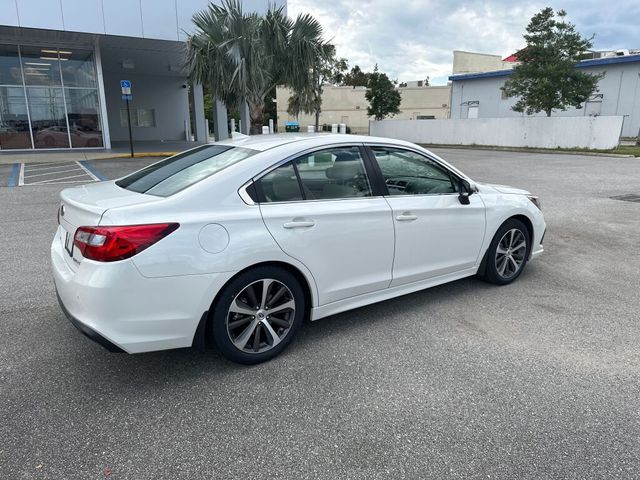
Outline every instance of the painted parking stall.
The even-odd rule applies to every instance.
[[[63,184],[82,184],[99,182],[107,179],[97,171],[86,161],[71,161],[62,163],[58,162],[42,163],[25,163],[15,164],[12,170],[12,174],[8,185],[21,187],[26,186]]]

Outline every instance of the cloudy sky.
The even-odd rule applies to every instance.
[[[507,56],[523,46],[523,34],[531,16],[546,6],[567,10],[569,21],[573,22],[584,36],[595,35],[594,49],[640,48],[640,2],[636,0],[561,0],[548,2],[511,0],[356,0],[288,0],[288,11],[291,16],[306,12],[315,16],[323,24],[326,38],[332,38],[339,56],[347,58],[351,66],[356,64],[365,70],[371,70],[376,62],[381,70],[401,81],[422,79],[429,75],[433,85],[445,84],[451,71],[452,50],[463,50],[496,54]]]

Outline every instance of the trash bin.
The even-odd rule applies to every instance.
[[[285,131],[288,132],[298,132],[300,131],[300,127],[298,122],[286,122],[285,127]]]

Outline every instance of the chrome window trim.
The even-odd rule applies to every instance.
[[[253,182],[252,178],[244,184],[238,189],[238,193],[240,197],[246,205],[253,206],[257,205],[257,202],[254,202],[250,195],[248,194],[247,189]]]
[[[304,155],[333,148],[346,147],[363,147],[373,149],[373,147],[384,147],[410,151],[426,158],[456,177],[474,183],[474,181],[461,172],[444,164],[439,160],[424,152],[408,146],[394,144],[386,142],[361,143],[357,142],[341,142],[317,147],[312,147],[289,156],[264,169],[255,175],[246,182],[238,189],[238,193],[243,202],[250,206],[260,205],[260,202],[254,202],[249,195],[246,190],[252,182],[257,182],[264,176],[286,163]],[[381,198],[401,198],[425,196],[431,197],[436,196],[459,196],[459,192],[453,193],[440,193],[408,195],[375,195],[364,197],[348,197],[329,199],[325,199],[295,200],[283,202],[264,202],[263,205],[273,204],[278,205],[297,203],[318,202],[351,200]]]
[[[312,202],[316,203],[321,202],[349,201],[354,200],[360,200],[383,199],[387,197],[377,195],[379,196],[355,197],[348,197],[325,199],[297,200],[288,201],[272,202],[266,202],[259,204],[262,207],[269,205],[278,205],[298,203],[308,203]]]

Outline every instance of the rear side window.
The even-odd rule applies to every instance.
[[[233,164],[243,160],[257,153],[257,151],[249,149],[224,145],[205,145],[158,162],[119,180],[115,183],[120,187],[131,191],[164,197],[169,196],[194,184],[216,173]]]
[[[260,185],[264,198],[266,202],[282,202],[303,200],[300,188],[294,168],[291,161],[273,170],[260,179]]]
[[[265,175],[257,182],[258,188],[262,195],[263,202],[280,202],[306,200],[322,200],[352,198],[372,196],[372,192],[361,153],[359,147],[337,147],[311,153],[300,157],[279,167]]]
[[[308,154],[297,159],[296,163],[306,199],[335,199],[372,196],[370,184],[366,172],[362,156],[358,147],[338,147]]]

